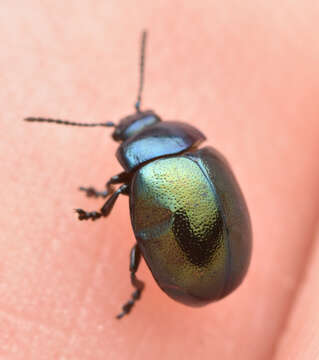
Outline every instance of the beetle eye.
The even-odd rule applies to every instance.
[[[117,127],[112,134],[112,136],[113,140],[117,141],[121,141],[122,140],[121,137],[121,132]]]

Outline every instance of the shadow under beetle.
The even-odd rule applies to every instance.
[[[199,130],[185,123],[180,122],[164,121],[153,111],[141,111],[140,107],[144,76],[144,60],[146,37],[146,31],[142,35],[140,66],[140,79],[135,114],[123,118],[117,126],[112,122],[92,124],[50,119],[29,117],[26,121],[50,122],[59,124],[92,127],[97,126],[115,127],[113,139],[121,143],[116,153],[116,157],[124,169],[120,174],[113,176],[108,180],[104,191],[98,191],[91,187],[80,187],[89,196],[108,198],[100,211],[87,212],[81,209],[76,209],[79,220],[95,220],[109,215],[117,198],[121,194],[129,196],[131,221],[137,242],[132,249],[130,255],[130,268],[131,282],[135,290],[130,300],[125,304],[117,318],[121,318],[130,312],[136,300],[140,298],[144,285],[135,275],[142,255],[161,289],[172,298],[189,306],[201,306],[224,297],[235,289],[242,281],[247,271],[251,255],[251,229],[249,215],[242,193],[226,160],[212,147],[198,148],[206,138]],[[122,184],[115,190],[112,186],[116,184]]]

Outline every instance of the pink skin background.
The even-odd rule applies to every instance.
[[[99,1],[2,0],[0,7],[1,203],[0,268],[0,359],[119,360],[132,359],[237,359],[254,360],[319,359],[319,251],[318,247],[319,139],[319,7],[317,1],[268,0],[185,1]],[[120,198],[109,218],[94,222],[78,222],[73,208],[98,209],[103,201],[85,198],[76,188],[80,185],[94,185],[101,189],[107,179],[122,170],[114,156],[117,146],[110,137],[111,129],[88,129],[25,123],[20,120],[27,116],[42,116],[89,122],[116,121],[132,112],[137,90],[139,41],[142,28],[148,29],[145,90],[142,107],[156,110],[164,119],[185,121],[197,127],[207,135],[207,144],[214,146],[228,158],[245,194],[251,215],[254,233],[254,250],[249,273],[241,287],[226,299],[202,308],[194,309],[174,302],[158,288],[143,261],[138,276],[147,283],[142,299],[127,318],[117,322],[115,316],[132,291],[128,271],[128,256],[135,239],[130,224],[127,196]]]

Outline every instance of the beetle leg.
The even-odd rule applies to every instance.
[[[99,197],[106,198],[109,194],[113,193],[114,190],[112,186],[113,184],[117,184],[125,182],[128,180],[129,176],[127,172],[122,172],[112,177],[107,181],[106,185],[105,183],[106,190],[102,191],[98,191],[93,187],[80,187],[79,190],[85,192],[87,197]]]
[[[121,193],[123,194],[127,194],[128,192],[129,186],[128,184],[124,184],[119,188],[110,196],[101,209],[100,212],[94,211],[92,212],[88,212],[81,209],[77,209],[75,210],[78,214],[79,221],[80,220],[86,220],[90,219],[94,221],[95,220],[103,216],[104,217],[108,216],[112,209],[118,197]]]
[[[130,253],[130,267],[129,267],[131,278],[131,282],[133,286],[136,290],[132,293],[131,299],[122,306],[122,312],[116,316],[118,318],[116,319],[120,319],[124,316],[130,312],[136,301],[140,299],[141,294],[144,288],[144,283],[138,279],[137,278],[135,274],[137,272],[141,257],[141,254],[140,249],[137,244],[135,244]]]

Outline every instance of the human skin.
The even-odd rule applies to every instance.
[[[258,360],[319,359],[318,275],[319,251],[318,245],[319,151],[319,80],[318,5],[316,1],[189,1],[67,1],[3,0],[0,5],[1,133],[0,150],[1,166],[0,305],[0,358],[8,360],[74,359],[111,360],[140,359],[233,359]],[[114,318],[131,293],[128,268],[128,254],[135,241],[130,223],[127,197],[120,198],[109,217],[95,222],[78,222],[73,209],[79,207],[89,210],[99,209],[103,201],[85,198],[77,189],[79,185],[94,185],[101,189],[107,179],[122,170],[114,156],[117,146],[110,137],[111,130],[102,128],[91,129],[56,126],[49,124],[27,124],[20,120],[27,116],[41,116],[88,122],[116,121],[132,112],[137,90],[139,40],[142,28],[149,30],[146,61],[146,80],[142,108],[152,108],[164,119],[185,121],[197,127],[207,135],[207,144],[217,148],[230,162],[245,195],[252,219],[254,238],[253,256],[248,275],[239,289],[225,299],[202,308],[187,307],[168,298],[157,286],[145,264],[141,264],[138,275],[147,284],[142,298],[129,316],[119,321]]]

